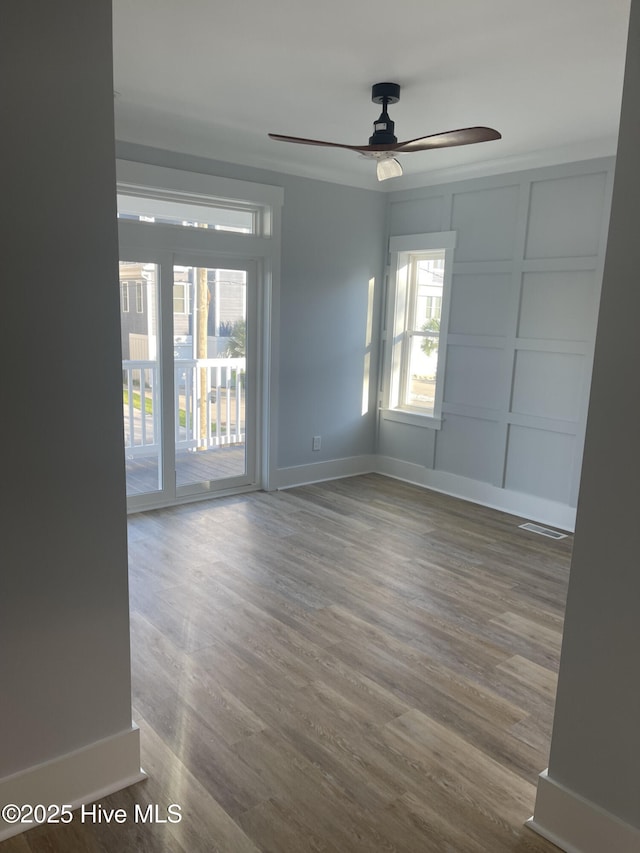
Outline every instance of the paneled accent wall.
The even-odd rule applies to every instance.
[[[528,509],[548,522],[570,526],[577,499],[599,296],[609,215],[613,157],[393,194],[389,206],[389,235],[453,230],[457,231],[441,431],[392,422],[381,416],[378,447],[383,471],[518,512]]]

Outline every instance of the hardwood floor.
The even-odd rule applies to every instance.
[[[126,853],[130,851],[256,853],[549,853],[557,849],[522,826],[533,810],[537,774],[546,767],[572,538],[556,541],[518,529],[519,519],[375,475],[368,475],[274,493],[255,493],[130,517],[130,553],[134,720],[140,725],[146,781],[100,801],[105,808],[123,807],[132,815],[135,804],[181,805],[182,822],[150,825],[73,823],[64,827],[40,827],[0,845],[1,853]]]

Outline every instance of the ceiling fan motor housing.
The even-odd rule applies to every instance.
[[[372,85],[372,102],[382,104],[383,108],[381,115],[374,123],[374,133],[369,139],[369,145],[385,145],[397,143],[397,138],[394,133],[394,123],[389,117],[387,113],[387,104],[398,103],[400,96],[400,88],[399,84],[391,83],[380,83]]]
[[[379,104],[393,104],[398,102],[400,98],[400,85],[395,83],[380,83],[372,85],[372,102]]]

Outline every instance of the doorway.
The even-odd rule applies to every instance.
[[[206,497],[270,487],[274,469],[275,441],[272,429],[277,391],[277,367],[272,356],[271,325],[278,316],[281,224],[284,195],[283,188],[118,159],[118,226],[120,250],[120,313],[122,342],[123,424],[127,472],[127,502],[129,511],[151,509]]]

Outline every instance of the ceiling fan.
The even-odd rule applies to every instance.
[[[269,133],[269,137],[274,140],[309,145],[339,148],[350,150],[377,161],[377,176],[379,181],[403,175],[402,166],[394,155],[398,153],[407,153],[435,148],[452,147],[500,139],[502,134],[492,128],[482,127],[469,127],[426,136],[399,143],[394,133],[394,122],[388,117],[387,106],[398,102],[400,98],[400,84],[384,82],[372,85],[372,102],[382,105],[382,113],[374,123],[374,131],[367,145],[351,145]]]

